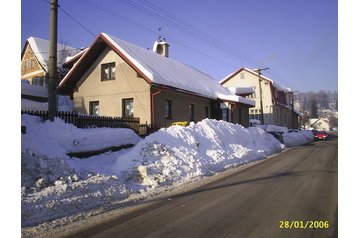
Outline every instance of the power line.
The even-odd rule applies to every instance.
[[[172,26],[194,38],[204,42],[230,55],[233,55],[242,59],[246,58],[246,60],[250,61],[255,65],[263,65],[262,63],[248,55],[243,53],[219,40],[216,39],[208,34],[173,15],[156,5],[152,3],[146,1],[140,0],[143,4],[147,6],[147,8],[135,2],[127,0],[121,0],[121,2],[132,8],[133,8],[140,12],[148,15],[156,19],[164,22],[171,26]]]
[[[126,21],[127,22],[151,33],[152,34],[157,35],[157,31],[152,30],[141,24],[133,21],[130,19],[121,15],[117,12],[115,12],[96,3],[90,0],[81,0],[81,2],[90,6],[111,16],[120,20]],[[233,67],[237,67],[229,63],[223,61],[217,58],[210,56],[209,55],[191,47],[175,40],[170,40],[173,42],[185,48],[187,48],[201,55],[221,63],[227,66]]]
[[[69,13],[65,10],[58,4],[57,5],[57,6],[63,13],[69,17],[78,24],[86,31],[90,34],[95,38],[96,38],[96,35],[92,32],[85,26],[82,24],[75,18]],[[51,2],[46,0],[41,0],[44,2],[48,4],[51,4]]]
[[[244,62],[246,60],[257,66],[267,66],[267,65],[240,51],[215,38],[203,31],[179,18],[151,2],[144,0],[138,0],[142,3],[147,7],[145,7],[135,2],[128,0],[117,0],[138,11],[163,22],[183,32],[196,39],[204,42],[230,55],[241,58]],[[271,74],[282,79],[284,78],[277,73],[273,70],[270,70]]]
[[[63,7],[58,6],[59,9],[69,17],[77,23],[85,30],[95,38],[96,38],[96,35],[92,32],[86,27],[82,24],[70,14],[62,8]]]

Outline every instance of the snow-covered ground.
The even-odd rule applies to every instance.
[[[142,139],[128,129],[113,129],[107,128],[85,129],[79,129],[58,119],[53,122],[48,121],[42,122],[40,118],[34,116],[22,115],[22,125],[27,126],[27,133],[21,136],[22,161],[21,159],[22,227],[32,226],[59,218],[80,213],[101,207],[109,206],[124,200],[136,199],[159,193],[166,187],[181,185],[198,178],[212,175],[236,166],[259,160],[278,152],[289,146],[294,146],[306,143],[313,140],[313,135],[310,131],[294,132],[289,132],[282,128],[275,128],[283,132],[284,145],[264,130],[268,128],[252,127],[248,128],[222,121],[206,119],[195,124],[191,123],[188,127],[176,126],[162,129]],[[70,157],[68,153],[75,152],[91,151],[133,143],[134,147],[114,152],[109,152],[83,159]]]

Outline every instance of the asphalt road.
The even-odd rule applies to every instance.
[[[313,142],[307,145],[291,149],[275,157],[220,180],[189,192],[165,199],[148,207],[95,226],[70,237],[136,237],[186,237],[230,237],[257,238],[266,237],[270,238],[303,237],[337,237],[338,231],[338,156],[338,138],[332,138],[327,141]]]

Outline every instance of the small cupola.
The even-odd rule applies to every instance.
[[[159,37],[154,43],[153,48],[153,52],[154,52],[160,55],[167,57],[169,56],[169,45],[164,38]]]

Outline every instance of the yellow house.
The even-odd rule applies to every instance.
[[[270,124],[287,127],[288,128],[299,128],[300,118],[300,114],[293,108],[293,93],[291,89],[282,87],[271,79],[256,71],[246,68],[240,68],[240,69],[232,73],[219,82],[226,88],[247,87],[252,87],[255,92],[247,98],[254,100],[256,102],[256,106],[249,111],[250,119],[259,120],[263,124]]]
[[[49,45],[49,41],[47,40],[34,37],[29,37],[25,43],[21,55],[21,79],[28,80],[31,84],[40,85],[46,85],[45,77],[48,70]],[[77,53],[79,51],[72,47],[62,44],[58,44],[57,47],[58,55],[57,53],[58,68],[61,67],[65,60],[66,56]],[[59,75],[61,79],[65,75]]]
[[[66,76],[60,83],[60,92],[72,96],[75,110],[81,113],[107,116],[128,117],[140,117],[140,123],[146,123],[155,128],[167,126],[175,122],[192,121],[196,122],[206,118],[222,119],[247,126],[249,122],[248,110],[255,105],[254,101],[236,95],[218,83],[210,76],[196,69],[169,58],[169,45],[162,39],[156,41],[153,48],[154,52],[106,34],[102,32],[88,49],[77,57],[76,62],[71,61],[72,67]]]

